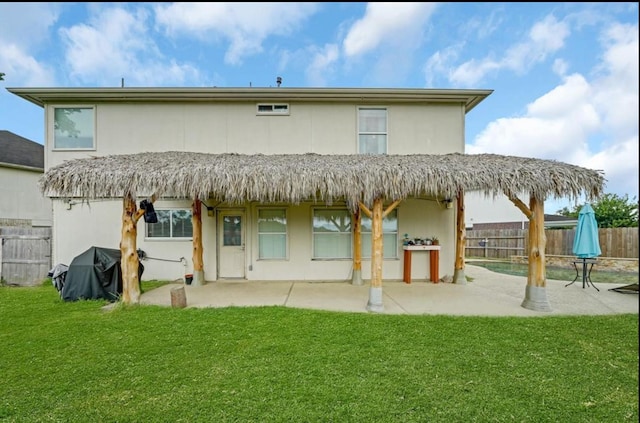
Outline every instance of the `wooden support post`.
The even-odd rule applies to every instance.
[[[529,209],[531,216],[529,227],[528,260],[528,274],[526,292],[522,307],[533,310],[540,311],[551,311],[546,292],[546,265],[545,260],[546,236],[544,230],[544,201],[531,196]]]
[[[122,302],[126,304],[135,304],[139,303],[141,293],[140,288],[139,273],[139,261],[137,253],[137,221],[144,212],[143,210],[138,210],[134,199],[131,193],[128,193],[123,200],[122,226],[121,233],[120,249],[121,253],[121,265],[123,284]]]
[[[204,283],[203,256],[202,233],[202,203],[197,197],[193,200],[192,207],[192,225],[193,229],[192,246],[193,250],[192,254],[193,266],[193,279],[192,284],[196,286],[202,286]]]
[[[123,206],[121,236],[120,246],[121,256],[121,268],[123,283],[123,287],[122,302],[126,304],[135,304],[139,303],[141,293],[139,275],[139,260],[137,252],[137,221],[144,215],[145,211],[141,209],[137,209],[136,203],[132,193],[127,193],[123,199]],[[151,198],[151,204],[156,201],[155,193]]]
[[[171,288],[170,294],[171,298],[171,306],[174,308],[185,308],[187,304],[186,297],[186,292],[184,286],[177,287]]]
[[[383,229],[382,225],[383,215],[383,198],[375,198],[372,213],[372,244],[371,267],[371,281],[369,301],[367,308],[370,311],[379,312],[383,311],[382,292],[382,275],[383,253]]]
[[[463,285],[467,283],[465,272],[465,258],[466,230],[464,210],[464,191],[460,191],[457,195],[456,202],[457,206],[456,211],[457,211],[456,218],[456,251],[454,271],[454,275],[453,279],[454,283]]]
[[[353,261],[352,284],[355,285],[363,285],[362,274],[362,252],[361,229],[361,216],[360,209],[357,209],[353,214]]]

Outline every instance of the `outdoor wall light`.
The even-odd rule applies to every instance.
[[[71,210],[73,205],[75,205],[79,203],[70,199],[66,199],[65,201],[67,204],[67,210]]]
[[[444,199],[445,207],[448,209],[452,209],[453,207],[453,202],[451,198],[446,198]]]
[[[207,214],[209,217],[213,217],[214,215],[214,208],[213,206],[209,206],[205,203],[202,200],[201,202],[207,209]]]

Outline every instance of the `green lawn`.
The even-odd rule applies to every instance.
[[[52,285],[30,288],[0,287],[0,422],[470,422],[638,422],[638,315],[513,317],[426,316],[328,312],[277,307],[202,309],[119,305],[107,312],[102,301],[62,302]]]

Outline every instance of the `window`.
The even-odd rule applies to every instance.
[[[313,259],[344,259],[352,257],[351,214],[347,209],[314,209],[313,214]]]
[[[285,209],[258,209],[258,241],[259,259],[286,259],[287,255],[287,218]]]
[[[94,134],[94,128],[95,113],[93,107],[54,107],[54,149],[95,149]]]
[[[156,209],[158,222],[153,224],[146,224],[147,232],[147,238],[180,239],[189,239],[193,237],[192,217],[192,213],[190,209],[180,209],[162,210]]]
[[[361,154],[387,154],[387,108],[358,108],[358,152]]]
[[[257,115],[289,115],[289,104],[257,104]]]
[[[383,258],[398,258],[398,233],[397,210],[393,209],[383,220]],[[362,258],[371,258],[372,223],[371,219],[365,216],[362,216],[361,221],[361,231],[362,253]]]

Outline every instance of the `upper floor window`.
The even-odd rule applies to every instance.
[[[287,222],[286,209],[265,209],[258,209],[258,247],[260,259],[286,259],[287,255]]]
[[[314,209],[313,214],[313,259],[344,259],[352,257],[351,213],[346,209]]]
[[[397,209],[394,209],[384,218],[382,223],[383,231],[383,257],[388,259],[393,258],[398,258],[398,228]],[[362,216],[361,221],[361,238],[362,258],[371,258],[372,220],[366,216]]]
[[[53,149],[95,149],[95,112],[93,107],[53,107],[54,117],[53,123],[54,125],[54,134]]]
[[[368,108],[362,107],[358,109],[358,152],[361,154],[387,154],[387,108]]]
[[[158,223],[150,223],[146,224],[147,238],[155,238],[176,239],[185,238],[189,239],[193,237],[192,212],[190,209],[155,209],[158,220]]]
[[[257,104],[257,115],[289,115],[289,104]]]

